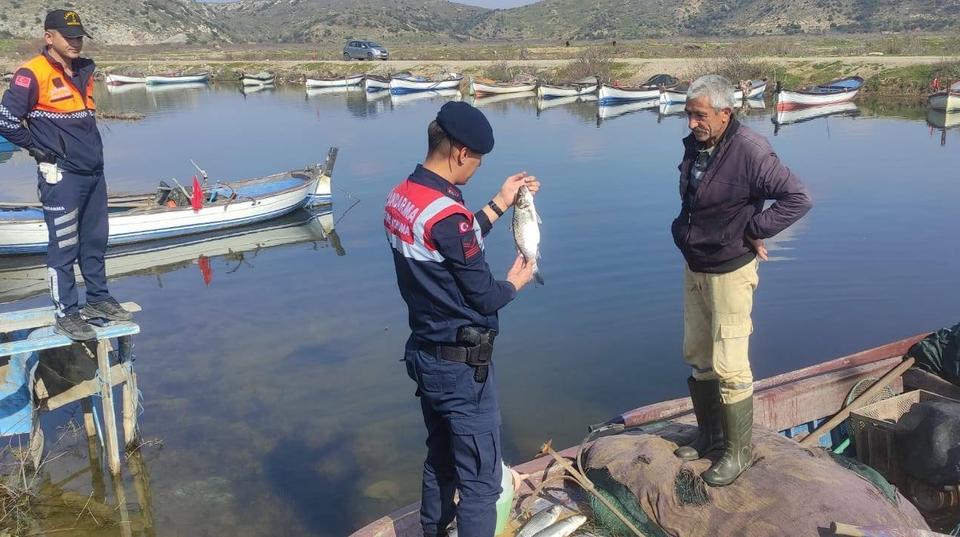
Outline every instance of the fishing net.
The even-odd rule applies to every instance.
[[[688,425],[671,424],[652,433],[639,430],[599,439],[591,446],[584,459],[586,473],[609,500],[648,537],[706,537],[732,535],[751,537],[818,536],[835,521],[859,525],[877,525],[926,529],[927,524],[917,510],[877,473],[857,462],[834,456],[821,449],[810,450],[772,431],[754,428],[754,464],[731,486],[715,488],[706,485],[699,475],[711,465],[711,460],[683,461],[672,455],[677,446],[693,439],[697,429]],[[608,535],[633,535],[622,522],[597,500],[590,502],[597,522]]]

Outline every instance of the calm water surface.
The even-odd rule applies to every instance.
[[[298,229],[279,236],[269,232],[209,246],[210,271],[201,271],[196,250],[171,254],[110,283],[114,295],[143,305],[136,351],[144,408],[140,424],[145,438],[163,440],[143,450],[150,504],[138,508],[130,470],[125,470],[127,499],[136,513],[153,515],[148,528],[133,524],[136,535],[341,535],[418,497],[424,433],[412,383],[399,362],[408,328],[381,222],[384,194],[414,168],[425,152],[425,129],[445,97],[415,101],[367,100],[363,93],[305,95],[299,88],[243,95],[233,88],[185,90],[98,92],[100,109],[144,112],[147,118],[137,122],[102,121],[109,186],[115,192],[153,191],[159,180],[190,182],[192,157],[217,180],[259,176],[320,161],[329,145],[339,146],[333,210],[341,256],[329,239]],[[496,149],[464,191],[470,205],[487,202],[507,175],[524,170],[540,177],[545,286],[527,288],[503,313],[497,356],[507,462],[527,461],[546,438],[563,447],[580,441],[586,426],[643,404],[684,395],[687,370],[681,359],[681,259],[669,235],[669,223],[678,211],[677,174],[685,118],[638,111],[598,122],[596,104],[575,102],[544,109],[529,99],[484,105],[497,137]],[[775,137],[769,109],[744,112],[743,121],[769,138],[782,159],[808,184],[817,206],[805,219],[771,243],[773,259],[761,267],[751,355],[758,379],[959,321],[960,132],[931,128],[923,110],[884,112],[863,105],[859,110],[783,126]],[[28,201],[35,197],[34,165],[21,151],[0,164],[4,199]],[[487,241],[487,256],[495,273],[504,275],[514,251],[508,227],[498,225]],[[87,466],[85,455],[72,453],[49,467],[52,484]],[[82,500],[101,487],[86,473],[61,486]],[[47,305],[44,295],[0,305],[2,311]],[[49,436],[75,413],[75,409],[44,417]],[[109,523],[91,535],[121,535]]]

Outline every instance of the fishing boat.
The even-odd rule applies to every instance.
[[[363,82],[363,86],[366,91],[372,93],[385,91],[390,89],[390,78],[373,75],[365,75]]]
[[[184,268],[205,257],[230,256],[236,259],[248,252],[257,253],[266,248],[308,242],[321,246],[333,246],[339,255],[345,255],[335,231],[333,214],[329,206],[321,209],[301,209],[273,220],[182,237],[129,244],[108,248],[105,254],[106,276],[111,281],[127,276],[148,274],[157,276]],[[0,270],[0,304],[21,300],[49,292],[47,267],[43,256],[20,256],[6,259]],[[79,266],[75,266],[78,284],[84,284]]]
[[[183,84],[206,83],[209,79],[209,73],[198,73],[196,74],[179,74],[157,75],[149,75],[145,77],[145,83],[149,85]]]
[[[524,82],[501,82],[471,79],[469,89],[470,94],[479,97],[485,97],[497,95],[535,92],[537,88],[536,81]]]
[[[323,78],[319,77],[315,78],[307,78],[305,84],[307,88],[320,88],[343,87],[358,86],[364,81],[364,74],[352,74],[344,77],[335,77]]]
[[[554,85],[541,83],[537,86],[537,95],[539,99],[549,99],[567,97],[576,97],[582,95],[592,94],[598,90],[599,82],[595,76],[575,82]]]
[[[932,94],[927,98],[930,109],[947,111],[956,110],[960,110],[960,81],[952,84],[948,90],[943,91]]]
[[[390,93],[390,98],[392,106],[401,106],[421,101],[437,100],[450,101],[458,101],[462,100],[462,93],[457,89],[443,89],[445,90],[419,91],[410,93],[394,94]]]
[[[743,87],[739,88],[743,98],[752,99],[762,98],[767,88],[767,82],[766,78],[761,80],[749,80],[748,83],[744,83]]]
[[[804,107],[839,103],[853,100],[857,95],[864,84],[864,79],[858,76],[854,76],[835,80],[822,84],[794,91],[784,90],[779,88],[776,92],[776,111],[792,110]]]
[[[331,202],[331,175],[337,152],[337,148],[331,148],[324,164],[252,179],[215,183],[202,188],[199,208],[192,207],[193,190],[185,188],[174,181],[174,185],[161,184],[156,193],[137,195],[116,195],[108,197],[109,217],[109,245],[118,245],[156,239],[176,237],[259,222],[285,215],[304,206]],[[47,249],[48,232],[39,203],[0,203],[0,255],[43,254]],[[206,173],[198,169],[207,184]]]
[[[885,345],[765,379],[754,383],[754,424],[790,438],[805,436],[814,431],[816,427],[846,405],[857,384],[869,379],[874,380],[901,363],[904,353],[924,336],[914,336]],[[673,422],[693,423],[692,406],[689,397],[652,404],[622,413],[604,423],[589,427],[591,431],[615,432]],[[385,515],[353,533],[350,537],[420,537],[419,504],[412,504]],[[546,479],[558,484],[564,469],[549,455],[512,467],[517,474],[528,476],[520,485],[514,502],[513,519],[521,515],[519,507]],[[939,378],[917,370],[911,370],[889,385],[893,393],[922,389],[955,398],[960,389]],[[580,448],[576,446],[559,452],[559,456],[573,460]],[[821,446],[830,447],[832,438],[828,435],[818,438]]]
[[[670,88],[675,87],[680,83],[677,79],[669,75],[663,74],[656,74],[641,85],[634,87],[625,87],[617,85],[602,85],[599,92],[599,100],[601,105],[607,105],[618,104],[631,101],[645,101],[651,99],[659,99],[662,88]]]
[[[410,75],[405,76],[399,75],[392,77],[390,81],[389,88],[392,95],[402,95],[419,92],[439,91],[450,90],[458,90],[464,76],[453,73],[442,79],[436,80]]]
[[[146,83],[146,77],[138,76],[134,76],[112,73],[106,73],[105,80],[106,84],[111,85],[140,84]]]
[[[662,105],[668,105],[685,104],[687,99],[687,93],[689,86],[684,84],[668,88],[663,88],[660,92],[659,98]],[[739,99],[742,100],[742,91]],[[735,101],[737,100],[735,92]]]
[[[771,120],[777,127],[785,125],[799,123],[825,117],[834,116],[841,116],[854,117],[859,115],[860,111],[856,103],[850,102],[841,102],[841,103],[797,109],[793,110],[777,111]]]
[[[240,80],[242,86],[266,86],[273,85],[276,79],[275,75],[267,72],[260,72],[253,74],[241,74]]]
[[[604,121],[632,113],[647,110],[656,110],[659,106],[659,98],[652,98],[640,101],[630,101],[617,104],[598,106],[597,113],[598,125]]]

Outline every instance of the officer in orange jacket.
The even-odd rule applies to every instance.
[[[108,292],[104,260],[109,231],[102,142],[96,123],[93,74],[96,66],[93,61],[80,57],[84,37],[89,37],[76,11],[55,10],[48,13],[44,25],[45,49],[18,69],[0,103],[0,134],[28,151],[38,163],[38,188],[48,231],[47,258],[51,295],[57,311],[56,331],[75,340],[93,339],[97,335],[85,319],[94,318],[121,321],[133,318]],[[86,304],[80,310],[73,265],[78,262],[86,285]]]

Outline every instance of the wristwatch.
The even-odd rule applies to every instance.
[[[496,213],[498,217],[502,217],[504,213],[504,211],[500,209],[498,205],[492,200],[490,200],[487,205]]]

